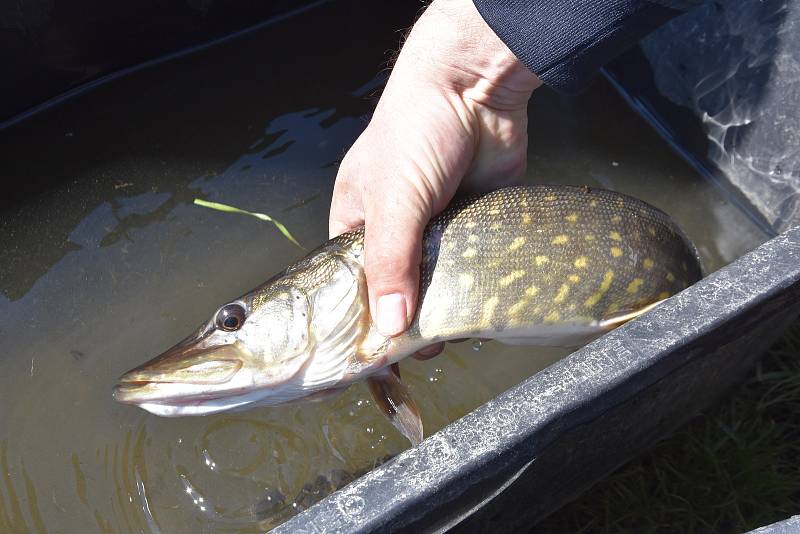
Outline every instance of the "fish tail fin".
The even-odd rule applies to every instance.
[[[606,317],[599,323],[601,327],[610,330],[643,314],[649,311],[665,300],[665,298],[642,307],[628,310],[620,310],[615,313],[615,315]]]

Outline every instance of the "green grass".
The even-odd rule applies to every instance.
[[[745,384],[714,410],[697,419],[641,457],[624,466],[580,497],[537,525],[532,532],[723,532],[744,532],[800,513],[800,322],[797,322],[764,356]]]
[[[263,213],[252,212],[221,203],[212,202],[197,198],[194,198],[194,204],[200,206],[223,212],[249,215],[263,221],[270,222],[278,229],[285,238],[303,250],[305,249],[293,236],[285,226],[285,225],[268,215]]]

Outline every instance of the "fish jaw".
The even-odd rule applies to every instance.
[[[113,389],[113,397],[117,402],[138,406],[153,414],[169,417],[189,415],[202,415],[235,409],[241,406],[272,400],[271,404],[279,404],[303,393],[291,387],[292,380],[303,367],[308,358],[302,353],[277,365],[264,365],[239,342],[229,344],[198,347],[198,343],[182,342],[158,357],[124,374]]]

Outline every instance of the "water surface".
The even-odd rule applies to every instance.
[[[192,205],[195,197],[271,214],[283,222],[308,249],[322,242],[327,234],[327,216],[336,163],[361,130],[384,78],[381,72],[398,37],[395,30],[409,24],[414,14],[405,6],[368,13],[342,1],[242,39],[119,80],[0,133],[0,156],[6,181],[14,184],[0,213],[0,393],[0,531],[109,532],[256,532],[270,527],[408,446],[371,403],[366,387],[356,385],[332,401],[200,418],[162,419],[113,402],[109,391],[119,374],[162,351],[188,334],[222,303],[254,287],[304,254],[270,225],[245,216],[220,213]],[[611,187],[650,201],[675,216],[699,246],[707,270],[714,270],[765,240],[766,236],[664,145],[603,82],[575,100],[539,90],[531,105],[530,180]],[[428,434],[565,355],[568,351],[465,344],[449,345],[443,356],[428,362],[404,361],[401,370],[420,406]]]

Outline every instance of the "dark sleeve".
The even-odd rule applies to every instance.
[[[697,0],[581,0],[474,0],[476,7],[486,22],[525,66],[533,72],[547,85],[561,92],[574,93],[582,89],[597,73],[602,66],[646,35],[693,5]]]

